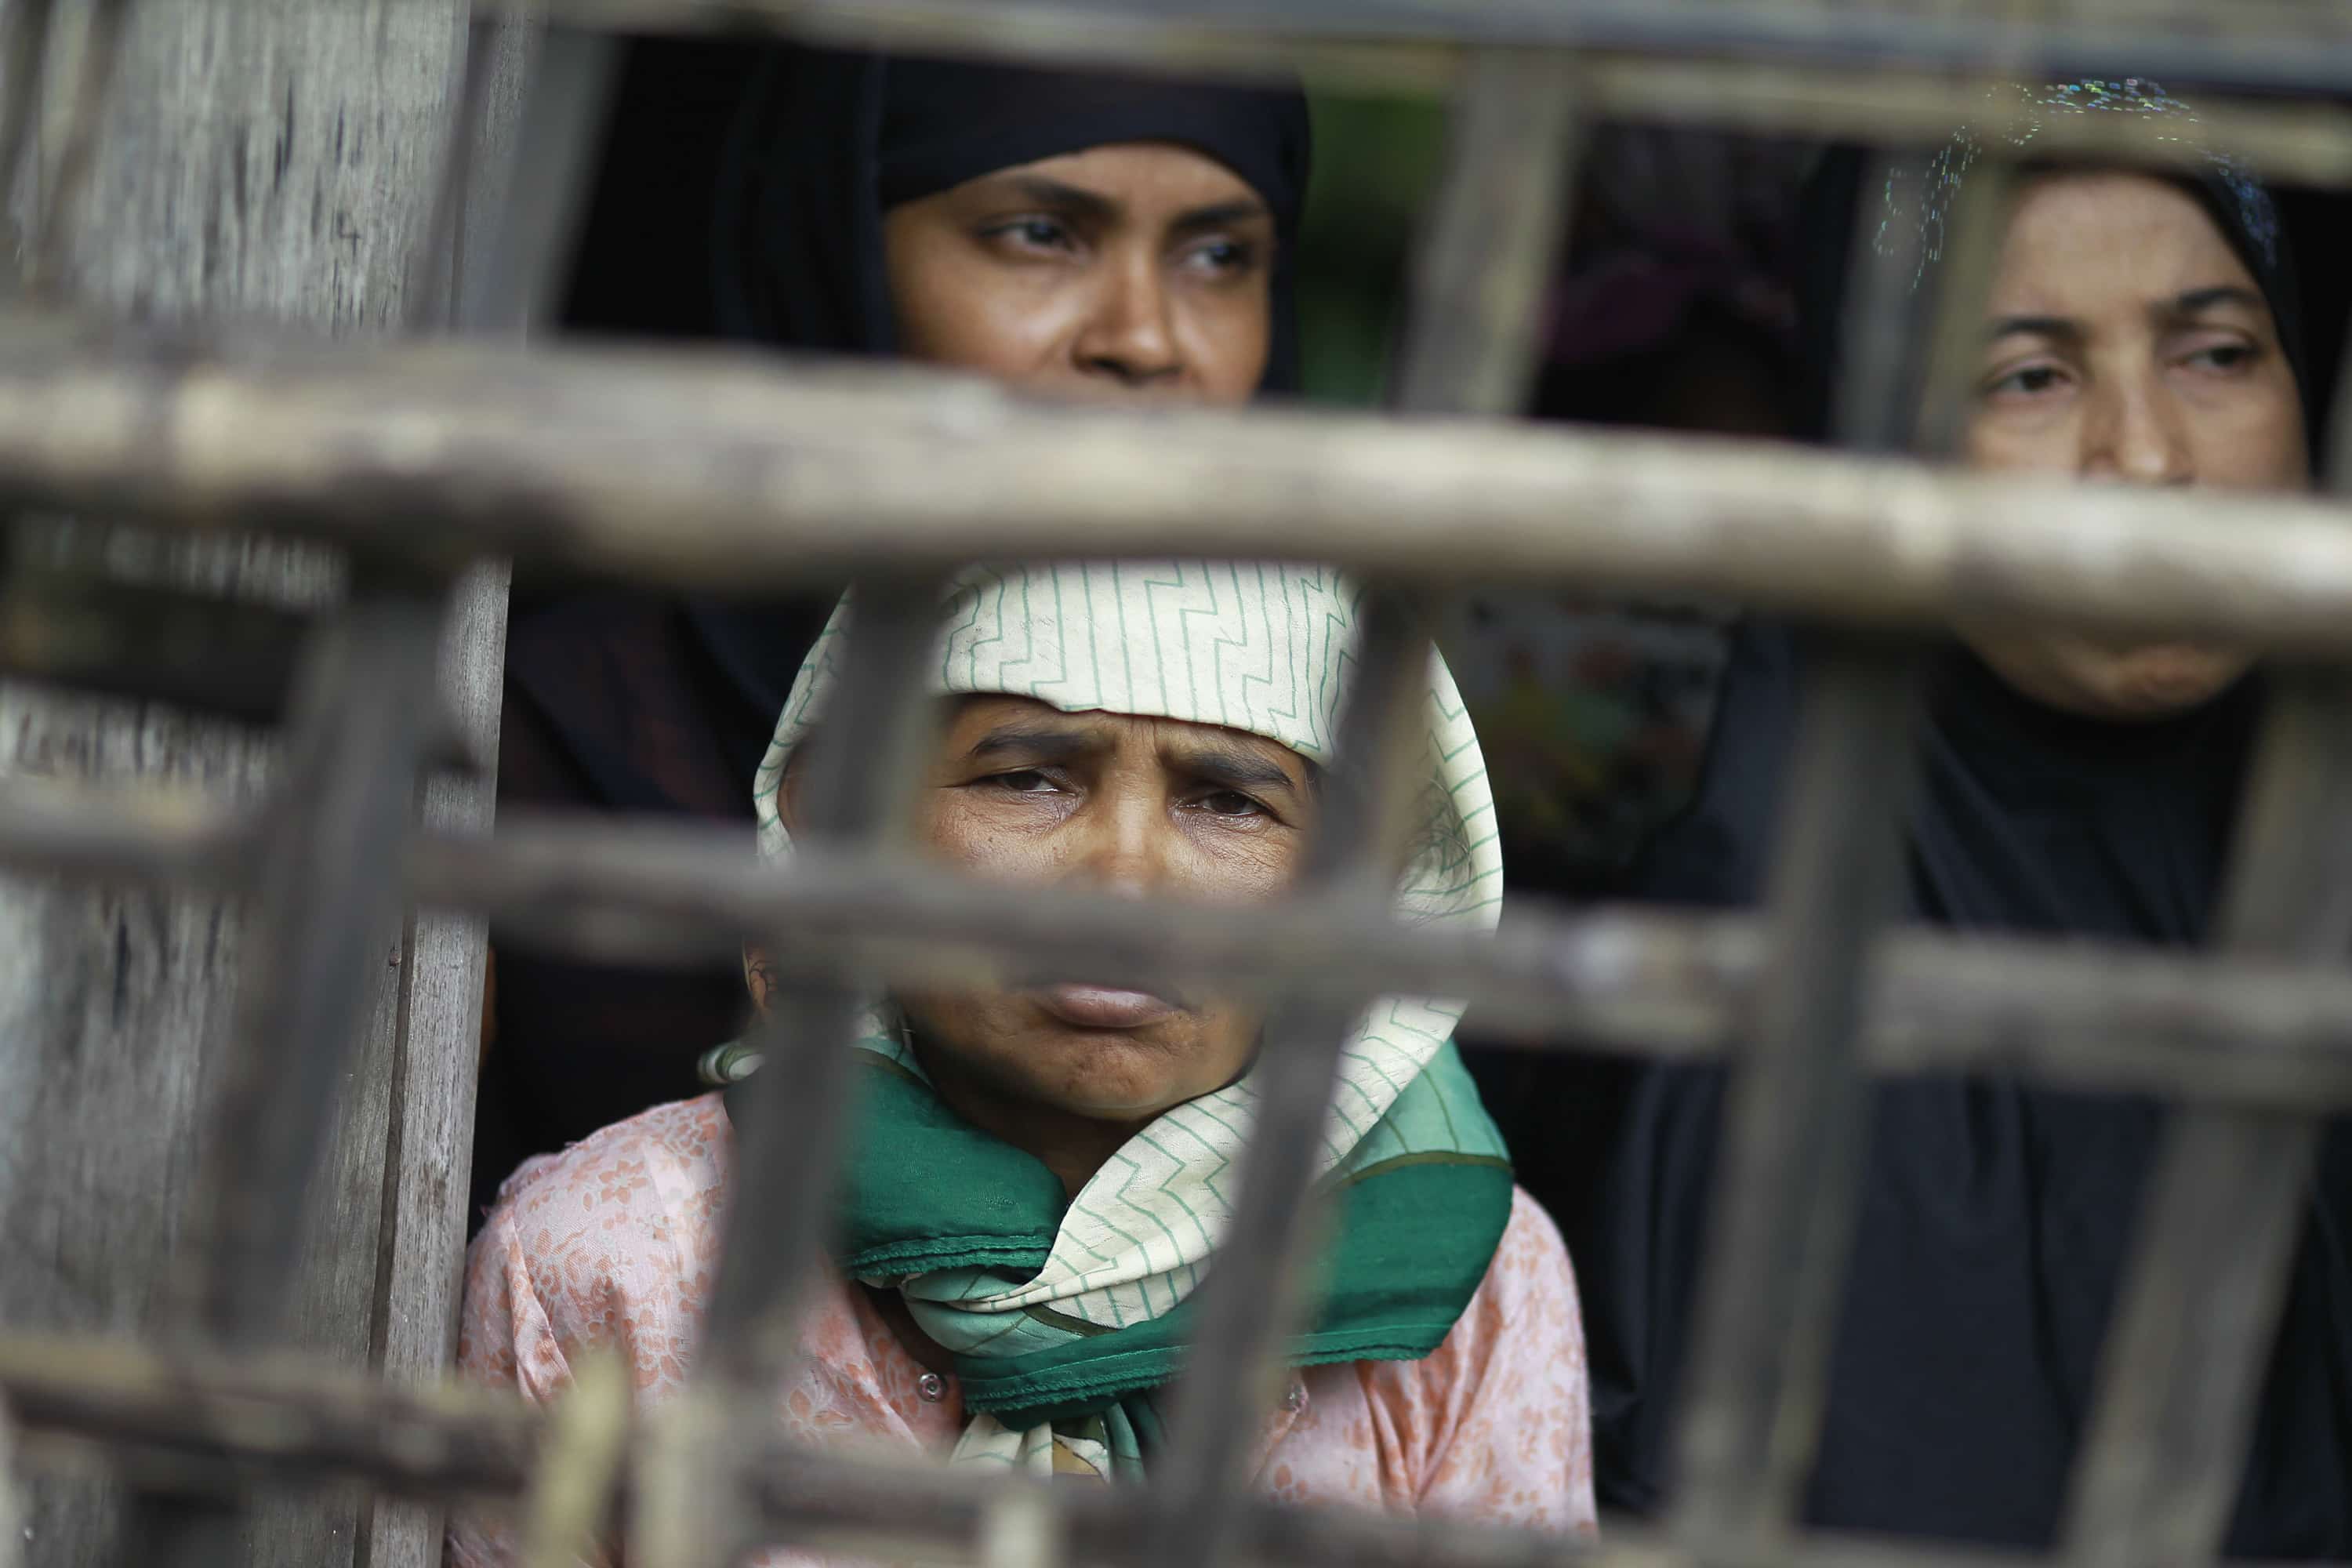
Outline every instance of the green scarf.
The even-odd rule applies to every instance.
[[[887,1005],[872,1010],[861,1042],[868,1065],[847,1178],[839,1267],[866,1284],[898,1289],[919,1327],[954,1356],[970,1421],[955,1460],[1130,1475],[1156,1439],[1151,1395],[1179,1367],[1191,1296],[1230,1216],[1234,1167],[1257,1108],[1254,1076],[1165,1112],[1131,1139],[1073,1200],[1042,1163],[963,1121],[931,1090]],[[944,607],[933,688],[942,693],[1022,695],[1070,711],[1106,710],[1246,729],[1325,765],[1353,664],[1359,590],[1331,571],[1252,563],[1120,563],[986,569],[967,574]],[[1322,1182],[1338,1206],[1310,1325],[1286,1350],[1293,1364],[1423,1357],[1442,1342],[1482,1279],[1507,1220],[1513,1186],[1502,1143],[1450,1041],[1459,1005],[1390,997],[1371,1005],[1343,1052],[1339,1095],[1325,1138]],[[1499,907],[1501,869],[1482,756],[1451,677],[1433,656],[1426,826],[1398,890],[1404,919],[1492,926]],[[767,853],[790,852],[776,801],[784,769],[831,689],[849,605],[845,599],[804,663],[754,789]]]

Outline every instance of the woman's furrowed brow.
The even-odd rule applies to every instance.
[[[1172,748],[1161,753],[1164,765],[1204,782],[1237,789],[1299,789],[1299,780],[1275,760],[1245,749],[1210,743]]]
[[[1101,752],[1110,744],[1106,737],[1093,731],[1025,721],[1015,721],[993,727],[966,749],[966,757],[976,761],[1013,754],[1038,761],[1068,762]]]

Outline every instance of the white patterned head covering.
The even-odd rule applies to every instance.
[[[1361,589],[1329,568],[1265,563],[1127,561],[972,569],[961,578],[944,605],[931,686],[939,695],[1016,695],[1068,711],[1103,710],[1227,727],[1269,738],[1321,766],[1332,763],[1336,723],[1353,673]],[[1424,794],[1424,827],[1398,894],[1408,919],[1494,924],[1500,911],[1502,866],[1485,763],[1466,710],[1441,656],[1432,655],[1430,679],[1431,777]],[[780,790],[790,759],[810,733],[835,682],[853,601],[845,596],[806,658],[753,786],[761,852],[772,857],[790,852],[790,837],[780,814]]]

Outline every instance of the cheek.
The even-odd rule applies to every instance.
[[[1288,889],[1296,877],[1304,845],[1304,835],[1288,827],[1238,830],[1211,822],[1194,822],[1181,825],[1176,831],[1181,846],[1167,858],[1177,886],[1171,889],[1188,897],[1220,902],[1264,901]]]
[[[1970,416],[1966,432],[1966,456],[1969,466],[1993,470],[2072,472],[2077,465],[2079,455],[2074,422],[2065,405],[2055,402],[2042,406],[1980,407]]]
[[[1231,405],[1247,402],[1256,392],[1265,374],[1271,349],[1270,289],[1262,281],[1255,289],[1225,292],[1205,289],[1187,299],[1183,311],[1187,356],[1195,367],[1200,394],[1208,403]]]
[[[2307,489],[2312,479],[2300,404],[2291,387],[2271,387],[2234,401],[2225,416],[2195,425],[2199,474],[2204,482],[2226,488],[2258,489]]]
[[[1001,265],[974,247],[929,245],[894,258],[889,269],[894,321],[900,352],[923,362],[1015,381],[1032,374],[1066,329],[1066,290],[1051,267],[1018,268]]]
[[[922,826],[923,843],[933,857],[993,880],[1040,881],[1052,879],[1060,871],[1062,857],[1053,832],[1052,812],[1042,805],[1016,799],[989,800],[963,788],[936,791]]]

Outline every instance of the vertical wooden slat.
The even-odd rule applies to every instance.
[[[1543,52],[1481,51],[1469,61],[1454,107],[1445,168],[1414,264],[1402,361],[1392,401],[1401,412],[1506,416],[1522,413],[1543,349],[1538,326],[1540,306],[1565,239],[1565,224],[1583,132],[1575,112],[1574,64],[1570,58]]]
[[[221,1102],[200,1253],[195,1319],[206,1339],[232,1350],[259,1347],[275,1338],[299,1244],[300,1213],[327,1126],[327,1110],[361,1013],[367,954],[394,921],[403,854],[435,697],[444,594],[406,584],[364,594],[314,631],[298,690],[288,771],[257,873],[256,924],[249,928],[240,989],[239,1034]]]
[[[376,953],[398,925],[399,876],[436,692],[444,595],[431,588],[398,584],[369,588],[312,631],[295,697],[288,769],[258,866],[228,1074],[215,1107],[193,1267],[193,1339],[228,1351],[256,1351],[272,1343],[289,1306],[317,1165],[330,1141],[333,1099],[349,1083]],[[217,1502],[145,1498],[136,1510],[122,1560],[128,1564],[233,1564],[245,1558],[235,1510]]]
[[[1816,1446],[1867,1121],[1867,1097],[1856,1054],[1860,999],[1871,947],[1900,906],[1904,816],[1916,770],[1909,738],[1918,684],[1919,645],[1840,636],[1827,640],[1811,664],[1766,898],[1767,954],[1730,1087],[1682,1417],[1674,1524],[1682,1536],[1706,1552],[1769,1542],[1791,1527]],[[1990,157],[1970,173],[1943,258],[1927,269],[1925,292],[1914,292],[1913,268],[1875,258],[1878,193],[1894,160],[1878,163],[1857,204],[1833,418],[1841,444],[1864,450],[1948,450],[1958,436],[1957,405],[1941,387],[1962,371],[1950,351],[1979,316],[2002,228],[2007,173]]]
[[[610,34],[556,27],[538,36],[513,147],[496,244],[500,261],[461,304],[460,320],[473,331],[529,336],[550,314],[571,264],[572,241],[584,213],[588,177],[593,174],[622,47]],[[485,71],[494,68],[479,26],[471,58]]]
[[[22,1547],[26,1533],[16,1474],[17,1445],[14,1420],[5,1400],[0,1398],[0,1568],[18,1568],[24,1560]]]
[[[24,154],[34,140],[32,134],[43,86],[41,68],[47,55],[55,9],[55,0],[14,0],[0,18],[0,254],[19,254],[22,243],[14,216],[16,188],[23,171]],[[0,278],[0,294],[9,291],[17,279]]]
[[[1171,1399],[1168,1451],[1158,1463],[1152,1508],[1160,1562],[1179,1568],[1216,1561],[1229,1544],[1233,1514],[1272,1360],[1297,1315],[1297,1261],[1322,1236],[1309,1194],[1342,1048],[1361,1008],[1318,1004],[1276,1007],[1265,1025],[1257,1121],[1239,1165],[1240,1198],[1216,1261],[1199,1287],[1197,1335],[1190,1364]],[[1534,321],[1556,258],[1577,145],[1569,63],[1559,56],[1484,53],[1472,61],[1454,108],[1446,169],[1413,274],[1407,336],[1394,400],[1405,411],[1505,415],[1521,408],[1539,351]],[[1299,886],[1382,901],[1391,897],[1389,841],[1426,758],[1425,672],[1430,651],[1421,607],[1391,587],[1368,594],[1354,686],[1338,738],[1339,759]]]
[[[1866,1106],[1854,1046],[1860,987],[1873,938],[1897,908],[1902,860],[1898,810],[1912,768],[1906,739],[1915,680],[1905,651],[1833,644],[1811,668],[1768,889],[1768,951],[1749,1011],[1748,1040],[1726,1098],[1723,1164],[1717,1179],[1680,1443],[1675,1524],[1705,1549],[1774,1534],[1786,1526],[1810,1462]]]
[[[443,1378],[454,1359],[467,1225],[470,1164],[487,949],[486,925],[478,917],[447,910],[411,911],[402,949],[401,1001],[396,1015],[371,1362],[392,1382],[425,1385]],[[472,755],[496,767],[509,574],[501,563],[478,567],[461,579],[452,598],[440,659],[442,711],[455,717]],[[443,1511],[436,1504],[378,1499],[363,1510],[358,1528],[365,1539],[367,1568],[430,1568],[440,1561]],[[426,779],[419,822],[427,832],[478,833],[488,829],[495,798],[491,775],[442,772]]]
[[[613,39],[571,36],[546,53],[527,18],[466,18],[462,77],[437,183],[412,258],[409,331],[525,335],[550,313],[570,258],[608,101]],[[422,1384],[443,1374],[454,1356],[462,1280],[487,950],[484,921],[451,911],[412,911],[405,933],[405,986],[395,1026],[394,1097],[387,1152],[373,1359],[387,1378]],[[503,563],[482,565],[460,582],[442,656],[444,699],[472,755],[495,768],[503,681],[508,570]],[[372,1499],[361,1514],[362,1560],[370,1568],[428,1568],[440,1561],[445,1510],[416,1500]],[[426,782],[421,817],[427,829],[488,830],[495,805],[491,778],[444,773]],[[520,187],[530,192],[524,205],[503,199]]]
[[[632,1519],[631,1557],[686,1568],[715,1564],[747,1545],[755,1526],[750,1477],[741,1467],[772,1414],[772,1390],[796,1356],[800,1309],[820,1273],[854,1085],[853,1034],[866,1001],[853,984],[789,990],[756,1033],[762,1063],[729,1105],[736,1138],[720,1256],[692,1383],[668,1415],[668,1448],[642,1478]],[[872,847],[901,837],[938,716],[925,683],[937,635],[941,584],[930,578],[862,581],[856,590],[843,672],[792,789],[795,842]]]
[[[2305,1218],[2320,1131],[2317,1117],[2189,1108],[2175,1112],[2151,1177],[2137,1244],[2102,1364],[2099,1393],[2066,1521],[2066,1556],[2100,1568],[2145,1568],[2213,1562],[2237,1495],[2250,1434]],[[2271,696],[2217,933],[2223,947],[2252,955],[2334,963],[2352,950],[2343,816],[2352,797],[2352,686],[2340,672],[2292,671],[2283,674]]]
[[[43,204],[40,226],[28,278],[29,291],[45,294],[62,283],[67,258],[85,209],[96,161],[99,128],[106,113],[121,55],[130,0],[90,0],[82,44],[79,79],[69,104],[65,142]]]
[[[1261,1099],[1255,1121],[1238,1163],[1239,1198],[1226,1236],[1197,1293],[1198,1326],[1188,1368],[1173,1394],[1167,1447],[1155,1478],[1160,1563],[1178,1568],[1220,1561],[1268,1385],[1264,1374],[1297,1313],[1298,1254],[1321,1236],[1306,1214],[1342,1049],[1361,1008],[1317,1003],[1277,1006],[1267,1019],[1256,1074]],[[1384,900],[1393,895],[1386,868],[1402,806],[1418,797],[1412,773],[1425,762],[1428,642],[1410,605],[1397,594],[1374,590],[1361,617],[1355,682],[1337,735],[1337,763],[1326,781],[1317,831],[1299,879],[1300,889]]]

